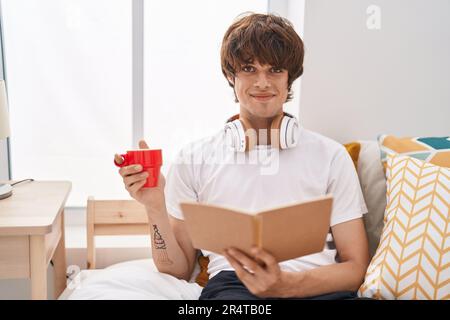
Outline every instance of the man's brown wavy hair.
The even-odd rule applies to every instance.
[[[244,13],[229,27],[224,36],[221,49],[221,65],[222,71],[230,86],[234,89],[234,84],[227,79],[230,78],[234,79],[236,75],[241,69],[243,65],[254,62],[256,60],[263,65],[267,64],[275,67],[284,69],[288,71],[288,94],[286,102],[292,100],[292,94],[291,87],[293,82],[303,74],[304,47],[303,42],[299,36],[295,31],[291,22],[285,18],[272,14],[266,14]],[[235,93],[235,102],[239,102]]]

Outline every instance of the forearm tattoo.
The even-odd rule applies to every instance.
[[[166,249],[167,249],[165,241],[162,237],[158,229],[157,225],[153,225],[153,232],[154,230],[153,239],[153,244],[157,254],[156,257],[156,261],[162,264],[167,264],[169,265],[174,263],[169,259]]]

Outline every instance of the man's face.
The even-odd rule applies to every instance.
[[[245,112],[249,117],[265,118],[269,118],[281,113],[283,105],[287,98],[288,92],[288,74],[287,70],[278,68],[268,65],[260,65],[258,61],[243,65],[241,71],[239,71],[234,79],[234,84],[235,92],[240,104],[241,113]]]

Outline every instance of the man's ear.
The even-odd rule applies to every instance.
[[[230,77],[228,77],[228,81],[232,84],[234,85],[234,79]]]

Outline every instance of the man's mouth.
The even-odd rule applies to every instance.
[[[274,97],[276,95],[270,94],[264,94],[254,95],[250,94],[251,97],[259,101],[267,101]]]

